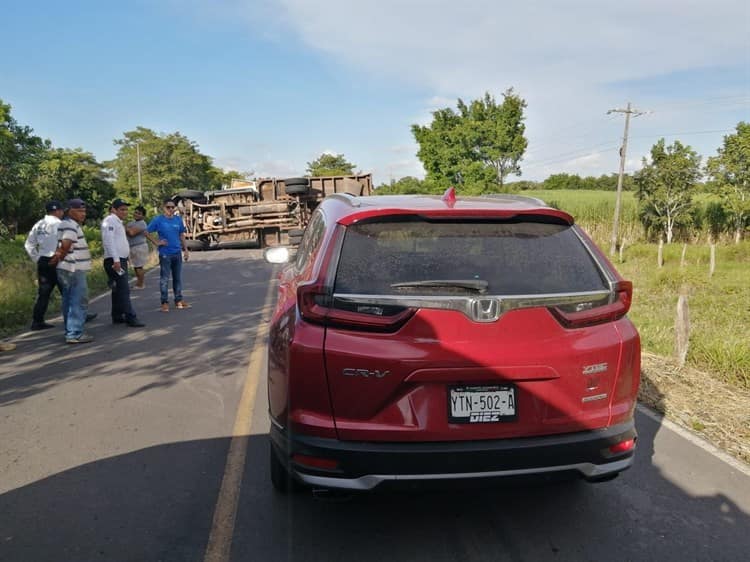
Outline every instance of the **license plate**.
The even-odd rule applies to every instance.
[[[455,386],[449,388],[449,422],[454,423],[488,423],[510,421],[516,420],[516,404],[515,387],[511,385],[490,385],[488,386]]]

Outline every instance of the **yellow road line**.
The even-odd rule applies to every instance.
[[[251,428],[257,388],[262,371],[268,325],[266,316],[258,327],[253,349],[251,353],[243,390],[236,417],[221,486],[215,507],[212,525],[203,562],[227,562],[230,558],[232,540],[247,450],[247,446]],[[269,311],[276,284],[270,280],[263,309]]]

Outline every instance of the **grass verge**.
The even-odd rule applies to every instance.
[[[691,367],[679,368],[675,361],[645,351],[642,355],[642,376],[639,400],[680,425],[698,434],[719,448],[724,450],[736,458],[750,464],[750,391],[726,383],[707,373]]]

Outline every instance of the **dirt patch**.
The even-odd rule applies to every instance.
[[[724,383],[704,372],[688,367],[680,368],[674,360],[644,352],[642,356],[642,377],[639,400],[661,413],[671,420],[698,434],[718,447],[750,465],[750,392]]]

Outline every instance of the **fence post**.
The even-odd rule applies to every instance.
[[[626,240],[627,239],[623,238],[620,245],[619,252],[619,259],[620,263],[623,263],[623,259],[624,251],[626,244]]]
[[[710,260],[709,273],[709,277],[710,279],[713,275],[715,271],[716,260],[715,251],[715,243],[712,242],[710,246]]]
[[[658,248],[657,263],[659,268],[663,267],[664,263],[663,256],[663,244],[664,246],[663,238],[660,237],[659,242]]]
[[[687,243],[684,243],[683,246],[681,255],[680,266],[682,268],[684,268],[686,264],[686,260],[685,259],[686,257]]]
[[[675,327],[675,351],[680,368],[685,365],[689,344],[690,323],[689,319],[688,290],[684,285],[680,290],[680,292],[677,303]]]

